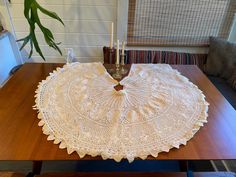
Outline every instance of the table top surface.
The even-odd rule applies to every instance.
[[[4,87],[0,89],[0,160],[96,160],[101,159],[101,157],[96,157],[86,156],[82,159],[80,159],[76,152],[75,152],[68,156],[66,149],[61,149],[51,141],[47,141],[47,136],[43,134],[41,127],[38,126],[37,112],[31,108],[35,103],[35,91],[40,81],[44,79],[57,67],[61,67],[63,64],[25,64],[8,82]],[[208,113],[209,115],[207,124],[198,131],[192,139],[188,142],[186,146],[181,145],[179,149],[172,148],[168,153],[164,152],[159,154],[158,158],[148,157],[148,159],[171,160],[198,160],[221,159],[236,159],[236,112],[234,109],[208,79],[196,66],[186,65],[173,65],[172,67],[180,72],[188,78],[202,90],[206,97],[206,99],[210,104]],[[106,65],[107,68],[112,66]]]

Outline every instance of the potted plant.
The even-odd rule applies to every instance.
[[[42,7],[37,1],[38,0],[24,0],[24,15],[29,25],[30,31],[28,35],[22,39],[18,40],[19,43],[19,41],[23,41],[23,43],[20,49],[21,51],[29,42],[31,49],[29,55],[29,59],[32,55],[34,50],[45,60],[45,58],[42,52],[38,43],[36,34],[35,33],[35,27],[38,26],[44,36],[44,38],[48,46],[51,47],[56,50],[62,55],[62,53],[59,47],[57,46],[61,43],[56,43],[52,32],[42,24],[38,14],[39,12],[44,14],[52,18],[57,20],[64,25],[64,24],[60,17],[54,12],[52,12]]]

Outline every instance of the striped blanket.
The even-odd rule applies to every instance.
[[[193,65],[197,65],[202,71],[203,69],[207,59],[207,54],[198,54],[180,53],[174,52],[160,51],[132,50],[128,50],[126,51],[125,52],[126,56],[125,61],[126,64],[139,63],[159,63],[173,64]],[[113,64],[115,63],[115,50],[110,54],[109,48],[104,46],[103,50],[104,56],[104,63]]]

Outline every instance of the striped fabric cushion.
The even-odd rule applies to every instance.
[[[125,63],[127,64],[138,63],[158,63],[175,64],[192,65],[196,65],[201,69],[203,70],[207,58],[207,54],[199,54],[179,53],[175,52],[157,51],[153,51],[133,50],[127,50],[129,51],[125,51],[126,55]],[[105,47],[103,48],[104,56],[104,61],[105,63],[114,64],[115,62],[115,52],[114,50],[111,54],[112,57],[110,57],[109,47]]]

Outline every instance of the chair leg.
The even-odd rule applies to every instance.
[[[187,170],[187,177],[194,177],[193,172],[191,170]]]
[[[42,161],[33,161],[32,170],[32,172],[28,173],[26,177],[34,177],[34,175],[39,175],[41,173],[42,165]]]

